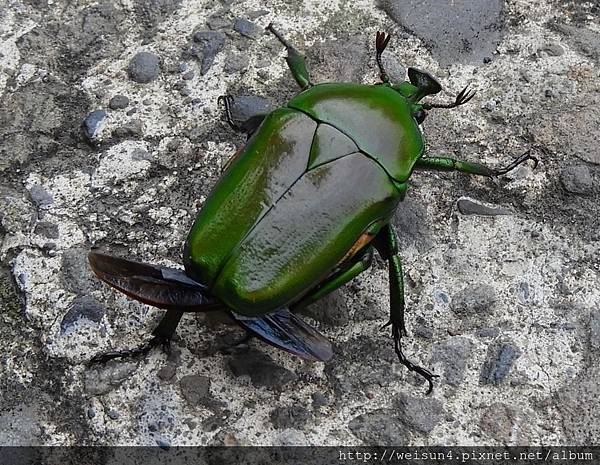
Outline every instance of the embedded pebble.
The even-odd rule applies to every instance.
[[[204,75],[209,71],[213,64],[216,56],[224,48],[225,42],[225,36],[223,33],[214,31],[197,31],[193,37],[194,41],[201,46],[201,65],[200,74]]]
[[[107,116],[107,112],[103,110],[95,110],[87,115],[82,124],[83,131],[88,140],[93,141],[96,137],[104,121]]]
[[[276,429],[296,428],[299,429],[303,428],[310,419],[311,419],[312,415],[308,410],[300,406],[293,406],[289,407],[279,407],[272,410],[269,416],[271,422]]]
[[[129,64],[128,71],[129,77],[134,81],[140,83],[148,83],[156,79],[160,71],[159,57],[152,52],[138,52],[131,60]]]
[[[442,406],[442,402],[438,399],[430,397],[416,397],[410,396],[402,392],[396,400],[396,410],[401,422],[405,424],[410,429],[416,432],[426,435],[430,433],[441,420],[443,411]]]
[[[72,302],[68,311],[63,318],[60,325],[62,333],[64,333],[81,319],[87,320],[91,322],[98,323],[101,321],[105,313],[105,309],[93,298],[89,296],[79,296]]]
[[[237,54],[233,55],[229,55],[225,61],[224,72],[227,74],[232,74],[244,72],[246,71],[249,65],[249,59],[247,55],[243,54]]]
[[[459,315],[472,315],[487,314],[491,313],[496,300],[496,292],[494,288],[488,284],[476,283],[463,289],[452,297],[451,307],[454,312]]]
[[[465,376],[465,370],[474,344],[467,338],[458,336],[459,337],[452,337],[435,346],[431,358],[432,363],[443,362],[445,380],[449,385],[458,386],[462,382]]]
[[[490,384],[497,385],[501,383],[507,376],[516,359],[521,355],[520,349],[512,343],[500,343],[489,347],[486,360],[481,368],[480,377],[481,384]]]
[[[410,439],[410,432],[408,427],[402,422],[398,418],[396,409],[389,409],[381,408],[355,417],[349,422],[348,427],[354,436],[363,441],[364,445],[383,444],[407,444]]]
[[[127,96],[121,95],[114,95],[109,102],[109,108],[113,110],[123,109],[127,107],[129,104],[129,100]]]
[[[250,21],[242,18],[239,18],[235,20],[233,28],[237,32],[244,36],[249,38],[254,39],[258,38],[262,33],[262,29]]]
[[[457,201],[457,207],[461,214],[466,215],[496,216],[499,215],[510,215],[512,212],[508,209],[504,207],[498,206],[487,206],[475,200],[467,198],[462,198]]]
[[[210,398],[210,386],[211,382],[209,377],[198,375],[187,375],[189,376],[182,377],[179,383],[182,395],[191,406],[200,406],[207,398]]]
[[[590,169],[585,165],[581,164],[582,165],[572,165],[562,169],[560,175],[561,182],[565,190],[573,194],[586,195],[592,194],[594,192],[596,184],[592,176]]]

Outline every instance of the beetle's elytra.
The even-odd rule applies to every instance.
[[[159,343],[169,341],[184,311],[226,311],[250,334],[256,335],[268,343],[307,359],[328,360],[333,354],[327,339],[293,313],[353,279],[369,267],[375,249],[389,265],[390,328],[399,362],[426,378],[431,392],[433,373],[408,361],[399,344],[405,334],[403,280],[395,233],[389,223],[407,188],[407,182],[414,170],[453,170],[490,177],[504,174],[532,156],[524,154],[504,169],[494,170],[479,164],[443,157],[425,157],[420,125],[432,108],[453,108],[468,102],[474,94],[464,89],[451,104],[421,103],[421,99],[442,90],[438,82],[429,74],[410,67],[407,82],[391,83],[380,60],[390,36],[378,32],[375,52],[382,82],[372,85],[349,83],[312,84],[303,56],[271,26],[267,27],[287,49],[287,63],[301,90],[287,105],[268,114],[255,116],[241,125],[250,138],[230,163],[200,211],[185,243],[184,260],[185,271],[138,263],[93,252],[89,256],[91,267],[100,279],[137,300],[167,310],[149,343],[135,349],[96,355],[94,362],[144,353]],[[231,97],[222,97],[230,124],[235,125],[230,114]]]

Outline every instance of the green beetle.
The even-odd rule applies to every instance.
[[[403,280],[396,236],[389,222],[407,189],[407,181],[415,169],[450,170],[491,177],[506,173],[531,157],[527,152],[504,169],[496,170],[474,163],[439,157],[423,157],[424,143],[419,126],[431,108],[453,108],[468,102],[475,95],[465,88],[451,104],[419,103],[423,97],[441,92],[441,85],[429,74],[412,68],[408,69],[409,82],[391,83],[380,58],[391,36],[377,32],[376,57],[382,82],[375,85],[348,83],[311,84],[304,57],[271,26],[267,27],[287,49],[287,64],[302,90],[285,105],[266,115],[256,115],[242,125],[249,137],[246,145],[234,156],[199,213],[184,245],[184,271],[139,263],[94,252],[88,258],[97,277],[137,300],[168,310],[153,333],[154,337],[140,348],[97,355],[93,362],[145,353],[159,343],[169,342],[184,311],[226,310],[250,335],[257,335],[268,343],[308,359],[327,361],[333,354],[327,339],[297,316],[296,312],[346,283],[369,267],[375,250],[389,263],[390,325],[395,349],[401,363],[427,380],[431,392],[433,373],[408,361],[399,344],[405,334]],[[223,97],[227,116],[231,125],[231,97]]]

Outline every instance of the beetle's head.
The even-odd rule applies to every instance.
[[[453,108],[466,103],[474,96],[475,92],[468,91],[466,86],[457,96],[454,103],[448,104],[419,103],[421,99],[429,95],[434,95],[440,92],[442,88],[438,81],[428,73],[414,68],[408,68],[408,74],[409,80],[392,85],[392,88],[403,95],[412,105],[412,114],[418,124],[422,123],[427,115],[427,111],[433,108]]]
[[[405,81],[392,85],[392,88],[404,96],[412,105],[412,114],[418,124],[422,123],[427,115],[427,108],[418,102],[427,95],[433,95],[438,93],[443,89],[438,81],[428,73],[414,68],[409,68],[408,73],[409,81]]]

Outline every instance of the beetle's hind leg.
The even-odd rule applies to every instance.
[[[287,53],[286,61],[290,69],[295,80],[302,89],[306,89],[312,85],[310,81],[309,72],[306,65],[305,57],[292,45],[275,29],[271,22],[266,29],[273,34],[278,39],[280,43],[286,47]]]
[[[401,341],[402,337],[407,335],[404,312],[405,308],[403,274],[401,263],[398,253],[397,236],[390,225],[387,225],[380,230],[375,239],[374,244],[382,258],[388,261],[389,273],[390,295],[390,320],[382,329],[391,325],[394,348],[399,360],[407,369],[416,373],[425,378],[429,385],[427,394],[431,393],[433,386],[433,378],[439,377],[428,370],[420,366],[416,365],[406,358],[401,347]]]
[[[132,358],[139,356],[148,354],[154,347],[162,346],[165,353],[170,353],[170,342],[183,315],[183,311],[172,309],[167,311],[157,326],[152,333],[153,337],[148,341],[140,346],[135,348],[118,351],[111,351],[96,355],[90,360],[89,364],[102,364],[117,358],[123,359]]]

